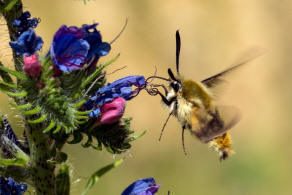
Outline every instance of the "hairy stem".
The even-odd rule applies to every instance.
[[[8,27],[9,36],[11,41],[16,41],[17,38],[15,37],[16,31],[16,30],[12,25],[14,20],[20,16],[23,12],[23,5],[21,0],[18,0],[18,2],[14,4],[15,5],[8,10],[5,10],[5,9],[9,4],[12,1],[10,0],[4,0],[3,4],[2,2],[0,11],[6,21],[7,29]],[[22,71],[22,66],[23,62],[22,58],[18,55],[17,55],[15,51],[12,50],[14,64],[17,71]]]
[[[51,144],[52,144],[48,135],[43,133],[39,130],[42,129],[42,124],[38,124],[30,125],[26,123],[26,133],[28,140],[29,144],[30,156],[31,160],[30,169],[30,174],[34,183],[35,190],[37,195],[46,194],[52,194],[52,195],[56,194],[55,189],[55,173],[54,175],[55,166],[51,161],[51,152],[50,148]],[[26,121],[30,119],[27,118]]]
[[[13,83],[13,81],[9,74],[7,72],[0,70],[0,75],[3,80],[4,81],[8,83]],[[2,62],[0,60],[0,66],[4,66]]]

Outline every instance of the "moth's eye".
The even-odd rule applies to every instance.
[[[171,83],[171,87],[173,88],[175,92],[178,92],[181,87],[181,84],[176,81]]]

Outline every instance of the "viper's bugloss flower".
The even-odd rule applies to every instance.
[[[16,51],[17,55],[30,56],[34,54],[34,53],[42,48],[43,42],[42,38],[41,37],[36,35],[34,30],[31,27],[30,29],[21,34],[17,41],[9,42],[10,45],[12,49]]]
[[[9,122],[6,117],[3,117],[4,131],[5,129],[4,133],[13,143],[19,146],[20,146],[20,145],[19,141],[12,128]]]
[[[27,184],[22,183],[18,183],[16,182],[10,177],[7,179],[1,176],[0,179],[0,194],[3,195],[22,195],[27,189]]]
[[[118,97],[121,97],[126,100],[130,100],[137,95],[140,91],[145,85],[145,80],[144,76],[128,76],[115,81],[112,83],[110,83],[106,86],[98,89],[98,90],[84,105],[85,109],[88,110],[94,110],[88,115],[91,117],[97,117],[100,113],[100,107],[106,103],[107,103]],[[132,90],[133,85],[137,87],[136,89]]]
[[[108,54],[111,49],[111,48],[110,44],[106,42],[102,42],[102,38],[100,33],[96,28],[96,27],[98,24],[99,23],[95,23],[91,25],[88,25],[86,24],[81,27],[85,30],[86,34],[84,38],[84,40],[86,40],[90,46],[87,57],[87,63],[89,66],[94,65],[96,64],[99,58]]]
[[[53,40],[50,50],[50,54],[52,59],[54,63],[60,70],[65,72],[69,72],[76,69],[81,69],[85,63],[89,48],[90,48],[88,42],[82,39],[85,35],[85,31],[82,29],[74,26],[68,27],[66,25],[62,25],[59,29],[55,34]]]
[[[22,68],[25,73],[29,76],[33,78],[38,77],[42,69],[42,66],[38,60],[38,58],[36,54],[33,54],[33,55],[26,57],[25,55],[23,58],[24,62],[24,66]]]
[[[22,15],[16,19],[14,21],[12,25],[17,28],[16,38],[17,37],[19,37],[22,33],[26,31],[30,28],[36,28],[39,22],[40,21],[36,18],[28,19],[32,16],[31,15],[29,11],[25,11],[27,12],[22,13]]]
[[[124,113],[125,107],[126,106],[125,101],[122,97],[117,97],[119,98],[116,98],[111,102],[105,104],[101,106],[100,111],[101,115],[99,118],[99,122],[102,124],[111,124],[116,122],[120,120],[122,117]]]
[[[156,193],[161,185],[161,184],[156,185],[154,178],[150,177],[149,178],[143,179],[138,180],[133,183],[129,186],[123,191],[122,195],[152,195]]]
[[[81,28],[74,26],[67,27],[66,25],[62,25],[59,29],[55,34],[50,51],[50,54],[55,64],[61,71],[68,72],[78,69],[82,69],[85,65],[90,66],[93,64],[96,64],[99,58],[108,54],[111,48],[109,43],[102,42],[102,38],[100,32],[96,30],[97,23],[90,25],[83,25]]]

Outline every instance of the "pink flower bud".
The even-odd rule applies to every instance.
[[[42,69],[42,66],[38,60],[37,56],[38,55],[34,54],[30,56],[25,57],[27,56],[24,56],[23,58],[24,62],[24,66],[22,68],[25,73],[29,76],[33,77],[34,78],[38,76],[39,76],[40,73]]]
[[[110,124],[119,121],[122,116],[123,116],[125,108],[125,101],[123,98],[119,97],[117,98],[116,98],[111,102],[105,104],[100,108],[101,114],[99,121],[102,124]]]

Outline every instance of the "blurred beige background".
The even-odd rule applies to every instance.
[[[147,135],[134,142],[132,149],[124,154],[116,156],[90,149],[85,150],[80,145],[68,146],[64,149],[69,153],[69,160],[72,167],[72,195],[80,194],[87,181],[88,176],[94,171],[116,159],[126,157],[125,161],[121,166],[107,174],[94,187],[88,194],[116,195],[121,193],[123,189],[135,180],[152,176],[162,185],[158,194],[165,195],[169,189],[172,195],[215,194],[219,195],[234,194],[243,195],[264,194],[291,194],[292,165],[291,126],[292,103],[291,105],[292,61],[291,53],[292,45],[292,0],[249,0],[245,1],[235,0],[170,0],[166,1],[144,0],[91,0],[85,6],[82,0],[24,0],[25,8],[31,11],[32,16],[42,18],[36,32],[45,40],[43,54],[49,48],[54,32],[63,24],[80,26],[85,23],[100,22],[99,29],[103,36],[103,40],[109,41],[121,30],[126,18],[129,18],[128,27],[120,38],[114,43],[111,53],[99,61],[104,62],[121,52],[120,59],[106,70],[110,72],[125,65],[128,67],[108,77],[109,83],[120,77],[134,74],[147,76],[152,75],[157,65],[158,75],[167,76],[167,67],[175,68],[175,41],[174,36],[176,29],[180,29],[182,39],[181,58],[181,72],[188,78],[199,81],[228,67],[247,49],[256,46],[268,50],[266,54],[256,59],[229,78],[230,86],[224,93],[223,103],[239,107],[242,112],[242,120],[233,130],[233,141],[236,154],[224,162],[219,162],[216,153],[186,133],[186,145],[189,155],[185,156],[182,150],[180,125],[173,117],[168,124],[161,142],[158,142],[160,131],[169,112],[161,106],[160,97],[151,97],[143,91],[138,97],[127,103],[126,116],[133,116],[132,128],[137,134],[147,129]],[[11,65],[5,30],[1,25],[0,47],[1,51],[0,59]],[[12,116],[17,113],[6,104],[7,97],[1,95],[1,111]],[[14,118],[14,128],[20,129],[19,118]]]

